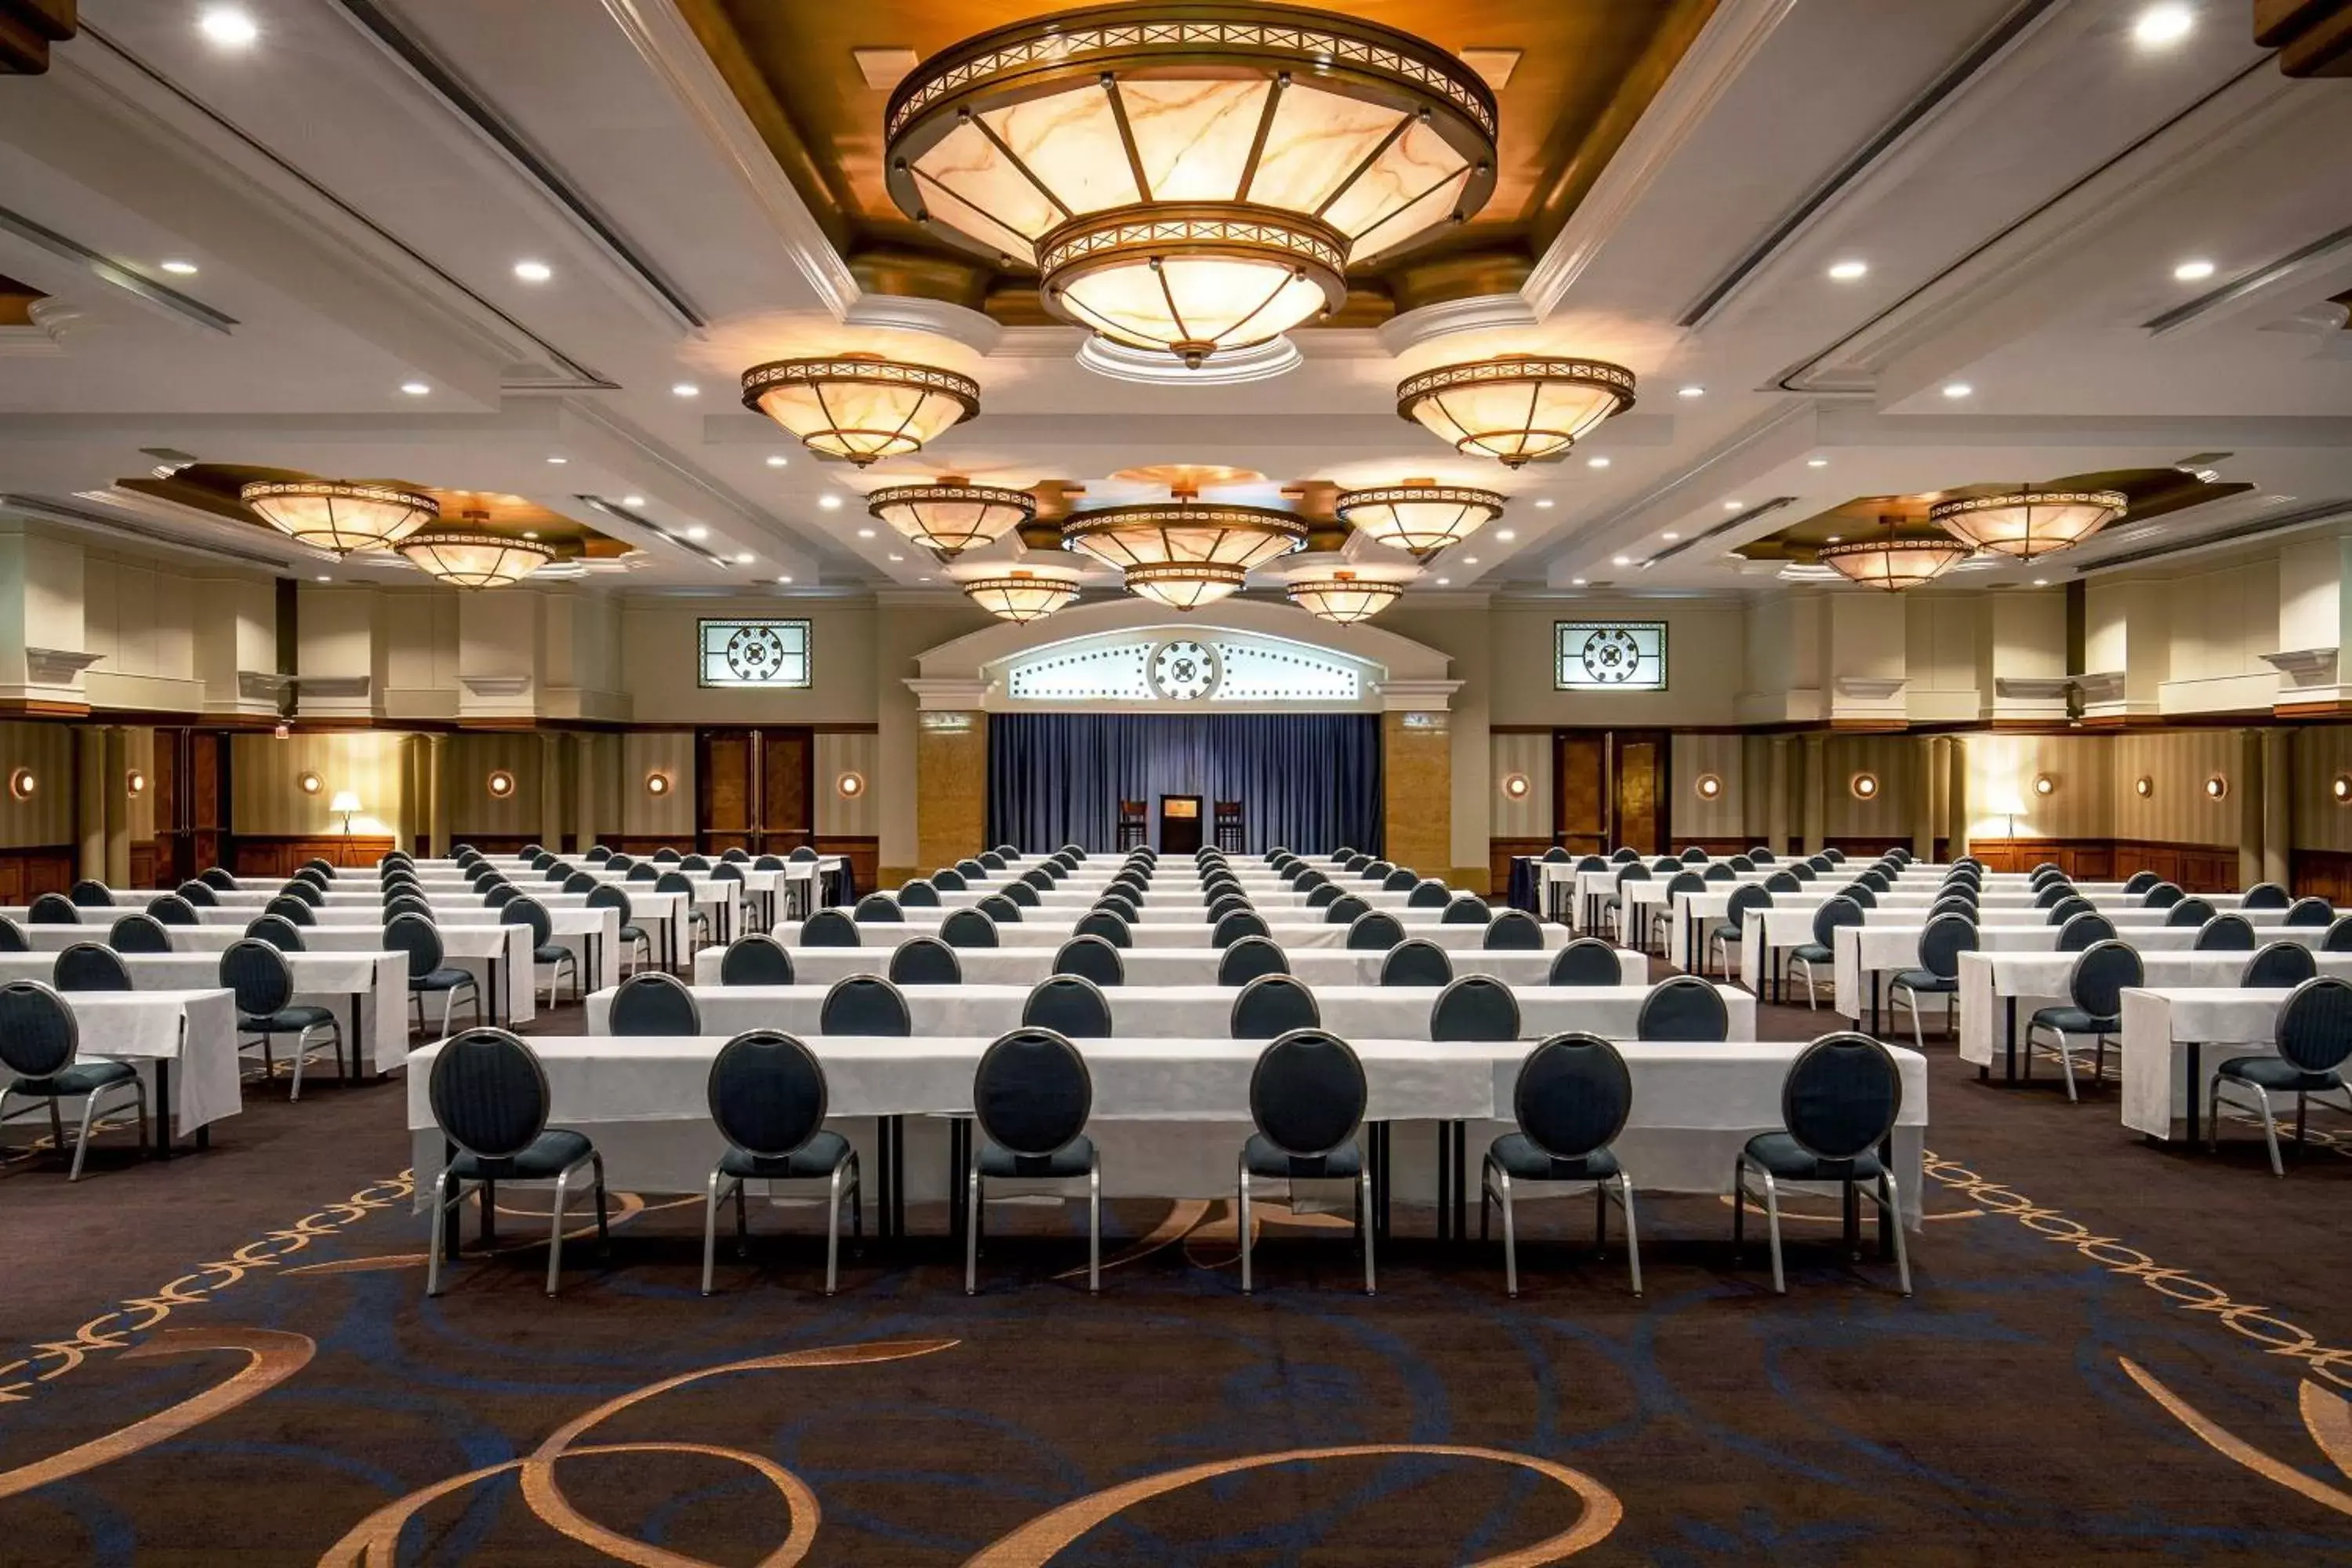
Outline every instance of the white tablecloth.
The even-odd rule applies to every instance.
[[[112,1058],[132,1063],[147,1084],[150,1114],[168,1110],[182,1136],[241,1110],[234,998],[226,989],[204,989],[64,994],[79,1025],[80,1059]],[[154,1068],[159,1061],[171,1066],[171,1105],[167,1108],[157,1105]]]
[[[1210,949],[1150,948],[1125,950],[1120,956],[1128,982],[1137,985],[1214,984],[1221,953]],[[1038,946],[958,950],[961,971],[969,984],[1031,985],[1052,973],[1056,947]],[[1310,985],[1377,985],[1387,953],[1340,949],[1310,949],[1285,954],[1293,974]],[[1454,975],[1488,974],[1517,986],[1547,984],[1554,954],[1549,952],[1479,951],[1449,952]],[[797,982],[826,985],[849,974],[887,972],[887,953],[862,948],[798,948],[789,950]],[[695,955],[694,980],[697,985],[718,985],[724,955],[722,948],[706,948]],[[1640,952],[1619,949],[1621,984],[1645,984],[1649,963]]]
[[[2275,1019],[2290,991],[2231,987],[2126,988],[2122,999],[2122,1123],[2128,1129],[2164,1140],[2172,1137],[2174,1118],[2184,1116],[2191,1094],[2202,1117],[2206,1089],[2221,1062],[2233,1057],[2274,1055]],[[2192,1042],[2200,1046],[2195,1080],[2189,1081],[2188,1052],[2181,1048]]]
[[[2016,1043],[2021,1050],[2026,1027],[2036,1009],[2066,1004],[2066,979],[2078,954],[2050,952],[2028,952],[1964,953],[1959,963],[1960,1058],[1979,1067],[2003,1066],[2010,1043],[2011,1003],[2014,1003]],[[2252,952],[2143,952],[2141,961],[2147,985],[2158,989],[2234,989]],[[2352,953],[2315,952],[2318,973],[2352,979]]]
[[[1076,921],[1052,917],[1040,910],[1024,910],[1022,921],[998,923],[998,941],[1002,947],[1058,947],[1075,934]],[[899,922],[859,922],[862,947],[886,951],[917,936],[938,936],[946,912],[919,909]],[[1346,924],[1265,920],[1269,937],[1285,949],[1345,948],[1349,929]],[[1207,948],[1213,944],[1213,927],[1202,919],[1181,924],[1148,924],[1130,927],[1130,940],[1136,948]],[[1488,932],[1486,924],[1432,924],[1412,926],[1407,934],[1454,951],[1482,949]],[[1546,948],[1559,948],[1572,939],[1567,928],[1554,924],[1539,927]],[[786,922],[772,933],[788,945],[800,945],[801,923]]]

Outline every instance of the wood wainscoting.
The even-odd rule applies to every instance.
[[[2295,896],[2323,896],[2339,908],[2352,903],[2352,852],[2306,849],[2295,849],[2291,856],[2291,886]]]
[[[16,906],[26,904],[44,892],[68,893],[76,879],[77,852],[73,846],[41,846],[0,850],[0,904]]]
[[[323,859],[336,867],[370,868],[394,847],[390,836],[335,836],[240,837],[235,839],[230,871],[239,877],[286,878],[312,858]]]
[[[2056,863],[2070,878],[2080,880],[2121,880],[2144,868],[2191,892],[2231,891],[2239,887],[2239,857],[2235,847],[2130,840],[1983,839],[1971,839],[1969,851],[1995,871],[2026,871],[2043,862]]]
[[[1490,899],[1507,896],[1513,859],[1520,856],[1541,856],[1551,847],[1550,840],[1542,838],[1491,838],[1488,868],[1489,884],[1485,892]],[[1572,855],[1580,853],[1572,843],[1569,847]]]

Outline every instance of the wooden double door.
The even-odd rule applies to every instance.
[[[753,854],[782,854],[815,841],[813,732],[804,727],[705,729],[698,733],[698,788],[697,833],[698,847],[708,854],[740,847]]]
[[[1627,846],[1648,856],[1668,850],[1671,735],[1659,730],[1577,730],[1554,732],[1555,821],[1559,825],[1559,841],[1574,853],[1601,853]]]

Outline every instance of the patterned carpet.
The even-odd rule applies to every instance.
[[[1543,1219],[1521,1300],[1504,1298],[1496,1252],[1438,1247],[1427,1214],[1402,1208],[1374,1300],[1354,1289],[1356,1257],[1338,1228],[1276,1216],[1263,1234],[1258,1296],[1239,1295],[1224,1205],[1115,1205],[1104,1295],[1087,1298],[1078,1215],[1026,1210],[993,1230],[982,1296],[968,1300],[944,1243],[845,1259],[842,1294],[822,1298],[822,1239],[767,1219],[750,1262],[722,1261],[719,1295],[698,1297],[699,1202],[625,1203],[608,1261],[579,1247],[559,1300],[545,1300],[527,1214],[507,1219],[500,1257],[468,1256],[440,1301],[423,1301],[423,1226],[408,1213],[400,1085],[309,1086],[299,1106],[255,1092],[209,1154],[154,1166],[113,1154],[71,1189],[52,1163],[11,1156],[0,1184],[0,1563],[311,1563],[1312,1564],[2130,1562],[2352,1563],[2352,1266],[2342,1245],[2352,1127],[2315,1118],[2329,1138],[2277,1183],[2242,1127],[2221,1158],[2143,1147],[2117,1127],[2113,1088],[2070,1108],[2053,1087],[1985,1086],[1934,1042],[1929,1222],[1913,1254],[1919,1294],[1902,1300],[1887,1264],[1847,1259],[1823,1205],[1792,1226],[1791,1294],[1773,1298],[1759,1245],[1734,1269],[1723,1201],[1650,1199],[1643,1211],[1647,1300],[1626,1293],[1621,1249],[1591,1259],[1585,1204]],[[1827,1016],[1763,1007],[1763,1033],[1801,1038]]]

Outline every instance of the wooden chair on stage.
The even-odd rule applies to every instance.
[[[1147,802],[1122,799],[1119,803],[1116,848],[1121,852],[1139,847],[1148,843],[1149,823]]]
[[[1244,825],[1242,802],[1221,800],[1213,802],[1214,843],[1217,848],[1230,854],[1241,854],[1244,848]]]

